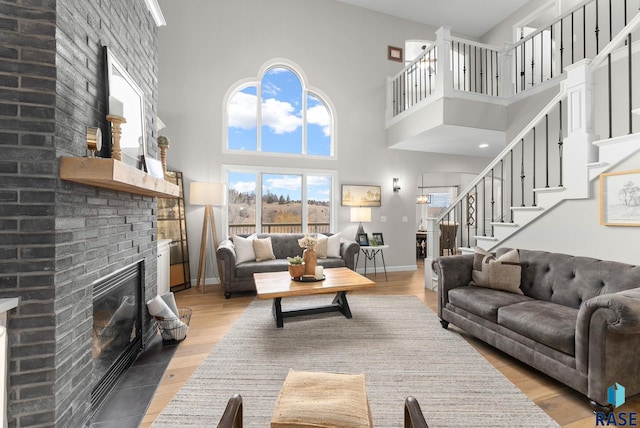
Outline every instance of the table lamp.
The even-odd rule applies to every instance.
[[[363,227],[362,222],[371,222],[371,208],[367,207],[352,207],[350,213],[350,222],[360,222],[356,234],[356,243],[359,234],[364,234],[365,232]]]
[[[219,245],[216,231],[215,220],[212,206],[224,206],[226,203],[226,185],[222,183],[204,182],[191,182],[190,187],[190,205],[201,205],[205,206],[205,212],[204,217],[197,277],[197,288],[202,284],[202,292],[204,292],[204,286],[206,270],[206,255],[210,230],[213,236],[214,248],[213,254]],[[218,264],[218,275],[222,275],[219,263]]]

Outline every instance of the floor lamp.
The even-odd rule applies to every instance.
[[[208,182],[191,182],[190,187],[190,205],[204,205],[205,209],[199,258],[197,276],[197,287],[202,286],[202,291],[204,294],[204,286],[206,274],[206,256],[210,232],[213,236],[214,249],[213,252],[215,258],[215,251],[219,245],[215,223],[215,218],[213,212],[213,206],[224,206],[226,199],[226,188],[225,184]],[[218,262],[218,273],[220,277],[223,276]]]

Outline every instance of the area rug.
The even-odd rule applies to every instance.
[[[229,398],[239,392],[243,398],[245,427],[268,427],[278,394],[289,369],[357,374],[364,373],[374,427],[403,427],[404,398],[411,395],[417,398],[430,427],[559,427],[556,423],[488,362],[456,332],[442,328],[436,315],[414,296],[371,296],[349,295],[349,301],[353,318],[348,320],[338,313],[332,313],[285,319],[284,328],[276,328],[271,309],[272,301],[254,300],[152,425],[156,427],[216,426]],[[283,299],[283,309],[326,302],[328,295],[309,298]]]

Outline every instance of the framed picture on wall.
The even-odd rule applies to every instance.
[[[342,206],[365,207],[381,207],[381,186],[369,185],[346,185],[342,185],[342,193],[341,197],[342,201]]]
[[[640,226],[640,170],[606,173],[600,174],[600,224],[610,226]]]

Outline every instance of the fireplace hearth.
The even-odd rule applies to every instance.
[[[144,262],[140,261],[119,270],[108,276],[97,281],[93,286],[93,323],[92,354],[93,360],[91,405],[94,412],[98,409],[118,381],[123,372],[132,364],[142,350],[142,298],[144,287]]]

